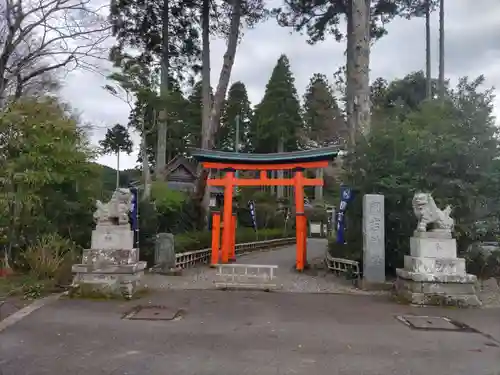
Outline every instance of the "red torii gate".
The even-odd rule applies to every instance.
[[[308,168],[323,168],[328,166],[329,161],[333,160],[338,154],[339,149],[335,147],[328,147],[313,150],[270,154],[250,154],[226,152],[196,149],[191,152],[192,156],[201,163],[205,169],[212,169],[221,170],[226,173],[223,178],[213,178],[209,177],[207,182],[208,186],[224,186],[223,230],[220,262],[224,263],[235,259],[235,219],[232,211],[234,186],[295,186],[296,222],[296,269],[301,272],[306,264],[307,252],[307,222],[304,210],[304,186],[318,186],[323,185],[323,178],[304,178],[304,170]],[[212,266],[219,263],[219,242],[220,218],[219,214],[214,214],[212,230],[212,255],[211,262]],[[276,170],[291,170],[295,172],[293,178],[269,178],[267,172]],[[234,173],[238,170],[247,170],[260,171],[259,178],[236,178]]]

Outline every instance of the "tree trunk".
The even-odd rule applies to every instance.
[[[349,134],[349,143],[351,147],[354,147],[356,139],[356,126],[354,114],[354,80],[353,76],[354,70],[354,53],[355,45],[353,19],[352,14],[353,0],[348,0],[347,11],[347,40],[346,63],[346,111],[347,123]]]
[[[444,26],[444,0],[440,0],[439,24],[439,96],[441,100],[444,99],[445,93],[445,80],[444,75],[445,71],[444,60],[445,48],[444,41],[445,43]]]
[[[161,66],[161,74],[160,95],[162,98],[163,109],[162,107],[159,114],[158,126],[156,162],[155,176],[157,180],[162,180],[164,176],[163,170],[164,171],[166,164],[166,148],[168,124],[168,114],[167,103],[169,79],[168,80],[169,62],[169,53],[168,49],[169,45],[169,37],[168,33],[169,21],[169,14],[168,0],[164,0],[164,3],[162,15],[162,43]]]
[[[213,104],[211,108],[209,127],[209,131],[202,133],[202,148],[210,149],[214,149],[214,139],[220,125],[220,121],[221,111],[227,90],[234,61],[238,41],[241,16],[241,0],[234,0],[232,4],[232,9],[230,29],[226,52],[225,52]],[[196,186],[197,198],[200,202],[200,206],[205,212],[204,218],[208,210],[207,199],[206,201],[207,181],[209,171],[204,169],[199,172]]]
[[[116,189],[118,189],[120,184],[120,151],[117,151],[117,162],[116,179]]]
[[[356,134],[362,134],[366,135],[370,130],[370,96],[369,73],[370,51],[370,0],[352,0],[352,14],[354,46],[353,57],[353,71],[352,75],[353,83],[353,112]]]
[[[147,152],[147,142],[146,137],[145,120],[143,115],[142,120],[142,138],[141,147],[142,163],[142,167],[143,187],[144,185],[142,199],[147,199],[150,195],[150,173]]]
[[[210,31],[209,27],[210,17],[210,0],[203,0],[202,11],[202,102],[203,106],[202,117],[202,140],[201,149],[209,149],[210,129],[210,121],[212,102],[211,104],[210,81],[210,74],[211,70],[210,63]]]
[[[426,37],[426,95],[429,100],[432,96],[432,84],[431,61],[431,38],[430,17],[431,7],[430,0],[427,0],[426,3],[425,15],[426,19],[426,25],[425,29]]]
[[[203,0],[202,9],[202,103],[203,107],[202,114],[202,126],[201,149],[210,149],[210,121],[212,105],[210,87],[211,89],[210,74],[211,73],[210,60],[210,0]],[[210,201],[210,193],[209,189],[205,189],[202,200],[202,205],[205,212],[208,212]],[[201,172],[201,165],[200,167],[199,175]]]
[[[209,147],[213,149],[215,135],[219,129],[221,112],[227,90],[234,61],[239,37],[239,32],[241,16],[241,0],[233,0],[231,20],[229,37],[226,52],[224,56],[217,87],[211,112],[210,122]]]

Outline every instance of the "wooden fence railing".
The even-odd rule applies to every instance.
[[[209,263],[211,255],[211,247],[206,249],[204,249],[181,253],[176,254],[176,267],[183,269],[191,267],[200,264],[205,264]],[[296,241],[295,237],[290,237],[288,238],[284,238],[260,241],[236,244],[235,251],[236,255],[241,254],[255,250],[259,250],[289,245],[295,243]]]

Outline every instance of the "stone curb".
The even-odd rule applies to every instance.
[[[35,301],[29,305],[23,308],[9,316],[0,322],[0,333],[7,328],[11,326],[20,321],[29,315],[42,307],[59,299],[64,293],[54,294]]]

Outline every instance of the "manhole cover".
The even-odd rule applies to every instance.
[[[169,308],[165,306],[157,306],[149,305],[147,306],[138,306],[133,309],[129,312],[124,315],[122,319],[137,320],[176,320],[180,319],[183,315],[182,310],[174,309]]]
[[[475,332],[475,330],[468,326],[464,324],[450,319],[446,317],[418,316],[406,315],[404,316],[397,316],[397,319],[413,329],[420,330],[429,330],[450,331],[471,332]]]

